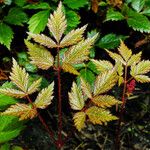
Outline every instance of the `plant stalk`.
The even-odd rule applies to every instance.
[[[116,133],[115,146],[115,150],[120,150],[120,146],[121,134],[121,124],[123,117],[124,111],[125,111],[126,97],[127,82],[127,64],[125,67],[124,83],[123,90],[122,99],[122,103],[119,115],[118,125],[117,126]]]
[[[63,145],[62,136],[62,132],[61,134],[62,130],[62,105],[61,90],[61,77],[60,73],[61,73],[60,61],[59,46],[57,48],[57,77],[58,83],[57,81],[58,87],[58,135],[57,148],[60,149],[61,149],[61,148]]]
[[[38,117],[40,121],[47,131],[52,140],[55,145],[56,145],[56,140],[55,140],[53,131],[49,128],[42,116],[38,113]],[[37,110],[37,109],[28,95],[26,97],[28,101],[33,107],[34,108]]]

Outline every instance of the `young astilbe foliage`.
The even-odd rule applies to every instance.
[[[18,65],[15,59],[13,59],[13,64],[12,71],[10,74],[10,79],[14,84],[16,88],[12,89],[8,88],[4,89],[0,89],[0,92],[7,95],[18,98],[26,98],[29,102],[28,104],[22,103],[17,103],[9,108],[5,111],[0,113],[3,115],[11,115],[18,116],[20,120],[31,119],[39,115],[38,113],[39,109],[44,109],[51,104],[54,94],[54,85],[58,87],[58,113],[59,111],[58,120],[58,139],[55,143],[58,148],[63,147],[61,133],[62,127],[61,92],[63,92],[63,89],[61,89],[61,71],[68,72],[75,75],[79,75],[79,73],[74,66],[89,60],[90,49],[93,45],[98,35],[97,34],[92,37],[85,39],[83,36],[84,32],[86,29],[87,25],[84,26],[75,30],[70,31],[68,34],[64,34],[66,30],[67,26],[67,22],[64,14],[62,10],[62,3],[60,2],[58,7],[56,11],[52,14],[51,14],[47,24],[51,37],[47,37],[46,35],[42,34],[38,34],[28,33],[29,37],[33,39],[35,43],[34,44],[27,40],[25,41],[32,64],[36,65],[39,69],[46,70],[52,68],[57,72],[58,82],[56,83],[52,82],[48,87],[43,89],[40,92],[39,89],[41,82],[41,78],[37,80],[30,84],[29,79],[29,74],[22,68]],[[94,124],[107,124],[107,122],[118,119],[116,116],[112,115],[108,109],[110,107],[117,104],[121,104],[121,108],[124,108],[127,94],[127,84],[133,79],[140,83],[150,82],[150,78],[146,75],[144,75],[150,71],[150,61],[146,60],[141,61],[141,51],[137,54],[132,54],[132,51],[126,47],[122,40],[119,49],[118,47],[119,54],[106,50],[110,56],[115,60],[115,65],[108,61],[104,60],[91,60],[95,65],[97,69],[100,73],[96,78],[94,86],[89,84],[84,78],[80,78],[80,83],[73,82],[71,89],[68,95],[71,108],[76,111],[73,117],[75,127],[80,131],[86,126],[86,120],[88,120]],[[124,93],[122,98],[122,102],[116,99],[114,96],[107,94],[116,84],[117,82],[119,86],[124,84]],[[39,92],[34,102],[28,97],[33,93],[39,91]],[[130,66],[130,73],[131,77],[127,79],[128,74],[126,69]],[[61,57],[60,55],[60,49],[67,48]],[[58,54],[54,57],[50,51],[55,51],[56,48]],[[41,115],[40,118],[41,121]]]

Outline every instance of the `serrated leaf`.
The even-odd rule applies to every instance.
[[[60,47],[63,47],[73,45],[82,40],[83,38],[83,34],[87,26],[86,24],[85,26],[84,26],[81,28],[74,30],[70,31],[62,40],[60,43]]]
[[[28,21],[28,17],[26,13],[25,12],[24,13],[22,9],[17,7],[14,7],[10,9],[7,16],[4,17],[4,21],[10,24],[15,25],[23,26],[23,23],[26,23]]]
[[[3,115],[9,115],[18,116],[19,118],[19,120],[31,119],[35,117],[37,114],[37,110],[26,104],[18,103],[14,104],[16,105],[11,105],[11,107],[10,107],[2,113],[0,114]]]
[[[59,43],[62,36],[67,26],[67,22],[65,18],[65,16],[62,10],[62,3],[60,2],[58,7],[56,11],[54,11],[53,16],[51,13],[50,18],[49,20],[48,18],[48,22],[47,25],[50,31],[56,40],[58,44]]]
[[[88,82],[87,82],[82,78],[80,78],[81,82],[81,88],[83,92],[87,97],[91,99],[92,97],[91,87],[90,86]]]
[[[14,3],[18,6],[23,7],[26,3],[28,1],[24,0],[13,0]]]
[[[71,92],[69,92],[69,102],[71,106],[72,109],[75,110],[81,110],[84,106],[85,103],[84,100],[81,89],[78,87],[77,88],[77,84],[74,82],[73,82],[71,90]]]
[[[138,12],[139,12],[143,9],[145,2],[145,0],[132,0],[131,7],[132,5],[132,8]]]
[[[67,26],[67,31],[71,31],[73,29],[77,27],[77,26],[80,22],[80,17],[77,12],[71,10],[67,10],[66,12]]]
[[[56,43],[49,37],[45,36],[47,35],[41,34],[37,34],[29,33],[28,31],[29,36],[33,38],[35,42],[39,43],[41,45],[45,46],[49,48],[53,48],[57,47]]]
[[[75,114],[73,118],[75,126],[79,132],[80,130],[81,132],[81,128],[82,130],[85,126],[86,114],[83,112],[79,112],[75,113]]]
[[[115,69],[111,69],[113,70],[103,72],[98,76],[97,77],[95,83],[94,91],[94,95],[98,95],[106,92],[110,90],[116,83],[118,79],[118,77]]]
[[[150,82],[150,78],[148,76],[144,75],[137,75],[135,76],[134,77],[134,78],[137,82],[144,83]]]
[[[72,46],[69,50],[65,52],[63,59],[63,63],[68,63],[74,65],[72,64],[77,64],[81,63],[86,60],[88,60],[89,57],[88,56],[90,52],[89,51],[89,50],[92,46],[93,45],[96,38],[97,38],[98,34],[97,34],[91,38],[89,38],[80,42],[76,45]]]
[[[9,88],[4,88],[6,89],[0,89],[0,93],[10,96],[17,98],[22,98],[26,96],[26,93],[23,92],[18,90]]]
[[[45,10],[41,11],[33,15],[28,22],[29,26],[30,27],[28,27],[30,32],[34,33],[38,33],[37,34],[41,32],[45,29],[48,19],[50,11],[48,10]]]
[[[14,32],[12,31],[11,27],[10,27],[4,23],[1,22],[0,25],[0,44],[1,44],[5,45],[10,51],[10,46],[12,41]]]
[[[120,42],[120,40],[124,40],[128,37],[126,36],[113,34],[111,33],[109,34],[108,34],[101,38],[98,42],[97,46],[101,48],[108,49],[113,49],[119,46]]]
[[[125,18],[121,13],[112,9],[108,9],[106,16],[105,22],[106,21],[115,21],[124,20]]]
[[[120,54],[124,59],[126,62],[128,61],[132,54],[132,51],[125,45],[123,41],[121,41],[121,43],[118,49],[118,50]]]
[[[146,8],[140,13],[149,17],[150,15],[150,8],[148,8],[150,7]]]
[[[63,63],[62,68],[65,72],[68,72],[75,75],[79,75],[80,74],[71,64],[67,63]]]
[[[112,115],[112,113],[111,115],[109,111],[101,108],[95,107],[97,106],[93,106],[91,107],[86,110],[86,114],[87,114],[90,120],[93,124],[97,124],[108,123],[106,122],[114,120],[119,119],[115,116]]]
[[[124,60],[119,54],[106,50],[110,57],[116,61],[120,61],[122,64],[126,65],[126,62]]]
[[[109,70],[113,68],[113,64],[112,66],[111,62],[103,60],[98,60],[100,61],[92,59],[91,60],[94,64],[96,66],[97,70],[101,72],[104,71]]]
[[[64,0],[63,3],[67,5],[69,8],[74,9],[78,9],[82,7],[83,7],[88,4],[87,0],[83,0],[77,1],[79,0]]]
[[[47,88],[42,89],[40,93],[38,95],[34,103],[37,108],[44,109],[49,105],[50,105],[53,98],[54,83],[53,81]]]
[[[110,107],[117,104],[121,104],[121,101],[116,100],[115,97],[108,95],[98,95],[100,96],[96,96],[92,98],[92,102],[96,104],[98,106],[103,108]]]
[[[144,74],[148,73],[150,70],[150,61],[148,60],[144,60],[140,62],[136,65],[134,63],[131,67],[131,69],[130,73],[133,77],[137,75]]]
[[[39,3],[29,4],[23,7],[25,9],[36,9],[34,10],[39,9],[50,9],[50,7],[48,3],[46,2],[37,2]]]
[[[12,72],[10,74],[10,78],[13,83],[25,93],[27,92],[29,79],[29,74],[27,73],[26,72],[24,68],[22,69],[18,64],[15,59],[13,59],[13,63]]]
[[[39,79],[33,82],[29,88],[28,89],[28,94],[31,94],[37,91],[41,83],[42,79],[42,78]]]
[[[130,66],[134,64],[136,64],[141,61],[141,58],[142,52],[140,52],[137,54],[132,55],[130,59],[128,61],[127,65]]]
[[[3,143],[0,147],[0,150],[10,150],[10,144],[6,143],[4,145]]]
[[[128,25],[130,26],[128,27],[132,27],[134,30],[139,31],[143,33],[144,32],[150,33],[150,22],[147,17],[141,14],[134,11],[126,6],[125,5],[126,9],[125,7],[127,17],[126,17]]]
[[[53,56],[51,54],[47,49],[42,46],[40,46],[36,44],[32,44],[31,42],[27,41],[25,41],[25,43],[28,49],[28,54],[30,55],[31,63],[35,65],[39,68],[45,70],[49,69],[52,65],[53,67],[54,60]]]

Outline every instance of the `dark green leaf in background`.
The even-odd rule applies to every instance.
[[[8,15],[4,17],[4,21],[10,24],[22,26],[24,25],[22,24],[28,21],[27,13],[26,15],[25,11],[24,13],[22,9],[15,7],[13,8],[11,8],[8,13]]]
[[[27,2],[27,0],[13,0],[13,1],[16,5],[21,7],[25,5]]]
[[[29,31],[33,33],[39,33],[43,31],[44,31],[45,28],[48,21],[49,16],[50,12],[49,10],[45,10],[41,11],[33,15],[30,19],[28,23],[29,25]]]
[[[12,27],[10,27],[4,23],[1,22],[0,25],[0,44],[1,44],[5,45],[10,51],[10,45],[12,41],[13,37],[13,33],[14,34],[11,28]]]

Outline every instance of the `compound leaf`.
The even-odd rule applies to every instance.
[[[116,83],[118,79],[118,77],[115,69],[111,69],[113,70],[103,72],[99,75],[98,76],[96,79],[95,84],[94,91],[94,95],[98,95],[106,92],[110,90]]]
[[[86,110],[86,114],[87,114],[90,120],[93,124],[97,124],[108,123],[106,122],[114,120],[119,119],[115,116],[112,115],[112,113],[111,115],[109,111],[101,108],[95,107],[97,106],[93,106],[91,107]]]
[[[65,16],[62,10],[62,3],[60,2],[58,7],[56,11],[54,11],[53,16],[51,13],[50,18],[49,20],[48,18],[48,23],[47,25],[50,31],[58,43],[59,43],[62,36],[67,26],[67,22],[65,18]]]
[[[71,92],[69,92],[69,102],[71,106],[72,109],[77,110],[81,110],[84,106],[85,103],[84,100],[81,89],[78,87],[77,86],[77,85],[74,81],[71,89]]]
[[[73,118],[75,126],[79,132],[80,130],[81,132],[81,128],[82,130],[85,126],[86,114],[83,112],[79,112],[75,113],[75,114]]]
[[[96,104],[97,106],[102,107],[104,108],[113,106],[114,105],[122,103],[121,102],[115,99],[115,97],[108,95],[98,95],[100,96],[96,96],[92,98],[92,102]]]
[[[27,73],[26,72],[24,68],[22,69],[18,64],[15,59],[13,59],[13,63],[12,72],[10,74],[10,78],[13,83],[24,92],[27,92],[29,79],[29,74]]]
[[[40,46],[36,44],[32,44],[31,42],[27,41],[25,41],[25,43],[28,49],[28,54],[30,55],[31,63],[35,65],[39,68],[45,70],[49,69],[52,65],[53,66],[54,59],[50,52],[45,48],[42,46]]]
[[[53,81],[47,88],[42,89],[42,90],[38,95],[34,103],[37,108],[44,109],[49,105],[50,105],[53,98],[54,83]]]
[[[137,82],[144,83],[150,82],[150,78],[148,76],[144,75],[137,75],[135,76],[134,77],[134,78]]]
[[[28,32],[29,36],[33,38],[35,42],[39,43],[41,45],[45,46],[49,48],[53,48],[57,47],[56,43],[49,37],[45,36],[47,35],[39,34],[35,34]]]
[[[5,111],[2,113],[0,114],[5,115],[9,115],[18,116],[19,118],[19,120],[31,119],[35,117],[37,114],[37,113],[36,109],[35,109],[30,106],[26,104],[18,103],[14,104],[16,105],[11,105],[11,107],[10,107]]]
[[[60,43],[61,48],[62,47],[69,46],[75,44],[83,39],[83,34],[87,26],[86,24],[85,26],[84,26],[81,28],[74,30],[70,31],[62,40]]]

